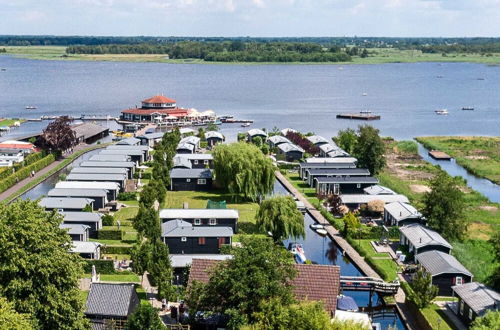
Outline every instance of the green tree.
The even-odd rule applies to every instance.
[[[201,140],[205,140],[205,131],[201,126],[198,130],[198,136]]]
[[[81,210],[84,212],[93,212],[93,209],[91,205],[89,204],[88,204]]]
[[[385,147],[383,142],[379,135],[379,130],[369,125],[361,126],[359,125],[357,142],[354,146],[352,155],[357,158],[359,167],[368,169],[372,175],[377,175],[385,165],[385,159],[384,157]]]
[[[189,306],[195,306],[194,310],[207,310],[229,314],[237,317],[238,322],[233,321],[232,326],[255,322],[255,313],[262,312],[262,302],[267,301],[274,298],[286,306],[294,302],[290,281],[297,275],[290,253],[281,246],[277,245],[268,238],[242,237],[242,248],[236,248],[232,250],[234,257],[219,263],[211,270],[209,282],[205,284],[197,284],[189,287],[186,301]]]
[[[263,196],[270,194],[273,190],[275,178],[274,177],[274,167],[271,160],[262,153],[256,146],[241,142],[230,144],[218,144],[214,151],[214,166],[215,178],[219,186],[223,187],[233,194],[254,201]]]
[[[500,311],[496,310],[497,311],[490,311],[481,317],[476,318],[471,325],[471,330],[487,330],[500,329]]]
[[[70,238],[64,230],[58,228],[63,219],[57,212],[46,213],[43,208],[39,207],[36,201],[19,201],[0,208],[0,294],[14,304],[17,312],[31,314],[41,329],[84,329],[88,327],[88,323],[83,314],[83,305],[78,288],[78,281],[83,272],[83,261],[80,256],[68,252],[71,242]]]
[[[342,149],[347,152],[347,153],[352,154],[357,143],[358,137],[355,131],[356,130],[350,129],[352,128],[347,128],[347,129],[339,131],[336,137],[332,138],[335,143]]]
[[[261,137],[259,136],[255,136],[257,137],[253,137],[252,141],[251,141],[255,146],[260,147],[263,145],[263,141]]]
[[[138,308],[130,315],[126,325],[126,329],[131,330],[159,330],[166,329],[158,314],[157,310],[149,304],[140,304]]]
[[[151,241],[152,246],[151,253],[151,261],[149,264],[149,271],[158,289],[158,295],[160,299],[164,299],[171,300],[175,298],[175,291],[172,282],[173,277],[172,268],[169,255],[168,247],[159,238]]]
[[[361,224],[357,216],[353,213],[349,211],[345,214],[343,218],[342,217],[344,224],[344,230],[343,232],[344,236],[352,235],[357,229],[361,227]]]
[[[430,182],[430,191],[425,193],[422,200],[424,206],[422,210],[422,214],[427,220],[429,226],[437,231],[448,239],[453,240],[457,239],[460,240],[464,237],[467,227],[464,217],[464,206],[465,208],[464,194],[457,186],[455,180],[443,171],[433,178]]]
[[[215,124],[213,123],[209,123],[207,126],[206,132],[207,130],[207,132],[210,131],[219,131],[219,127]]]
[[[271,232],[274,242],[279,242],[290,237],[296,238],[305,237],[304,222],[304,217],[298,209],[294,199],[290,196],[275,196],[265,199],[261,204],[256,217],[257,221],[257,226],[264,232]]]
[[[409,298],[414,301],[416,305],[420,308],[424,308],[428,306],[431,302],[437,295],[438,291],[438,287],[432,284],[432,277],[430,273],[428,273],[421,269],[419,269],[415,275],[411,283],[411,286],[413,290],[413,294]]]
[[[141,276],[141,280],[146,271],[151,268],[150,265],[152,261],[152,247],[148,240],[143,240],[143,238],[139,236],[137,241],[134,246],[131,252],[132,266],[133,271],[137,274]]]
[[[18,313],[14,308],[14,304],[13,304],[8,301],[4,297],[0,297],[0,329],[19,330],[29,330],[34,329],[34,323],[30,316],[31,315]]]

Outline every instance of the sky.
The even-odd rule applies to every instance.
[[[0,34],[59,35],[91,35],[124,36],[146,35],[151,36],[221,36],[225,37],[242,36],[258,37],[349,36],[428,37],[500,37],[500,0],[0,0]]]

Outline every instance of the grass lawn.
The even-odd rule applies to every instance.
[[[80,291],[79,293],[80,297],[82,300],[82,301],[86,302],[87,298],[89,294],[89,291]]]
[[[21,123],[25,121],[22,119],[5,119],[0,121],[0,127],[4,127],[4,126],[8,127],[12,126],[15,122],[19,122]]]
[[[289,172],[287,171],[285,175],[288,181],[296,188],[301,192],[304,197],[306,197],[311,204],[315,205],[319,203],[315,189],[310,187],[306,182],[302,180],[297,172]]]
[[[168,191],[164,203],[162,203],[162,207],[169,208],[182,208],[184,202],[188,203],[188,208],[206,208],[208,200],[217,201],[226,201],[227,208],[239,210],[239,221],[238,225],[240,233],[244,233],[248,234],[259,233],[255,223],[255,216],[259,209],[258,203],[248,202],[238,202],[234,201],[233,195],[217,191],[204,192],[194,191]]]
[[[117,246],[126,245],[120,240],[115,240],[97,239],[89,239],[90,241],[97,242],[108,245],[113,246]]]
[[[140,278],[138,275],[134,274],[101,274],[100,277],[101,281],[116,282],[133,282],[140,283]],[[84,277],[89,278],[91,277],[91,274],[85,274]]]
[[[131,260],[131,256],[127,254],[104,254],[103,257],[109,258],[115,260]]]
[[[421,137],[416,139],[423,144],[426,148],[444,151],[454,158],[456,162],[465,168],[470,172],[478,176],[486,178],[500,185],[500,137]]]
[[[139,208],[137,207],[127,207],[119,209],[117,212],[114,213],[115,222],[116,220],[120,221],[127,220],[134,218],[137,214],[139,210]]]
[[[376,252],[370,242],[374,239],[363,239],[359,240],[355,239],[351,239],[350,242],[353,247],[363,256],[365,256],[366,261],[374,267],[376,272],[386,281],[391,281],[397,278],[397,273],[399,270],[399,266],[392,260],[391,256],[387,253],[380,253]]]
[[[457,329],[442,310],[436,304],[432,304],[427,307],[420,310],[433,329],[448,330]]]
[[[452,242],[453,249],[452,250],[452,254],[468,269],[474,274],[474,281],[483,282],[489,277],[500,264],[500,260],[495,260],[495,252],[492,244],[487,241],[481,240],[467,240],[463,242]]]

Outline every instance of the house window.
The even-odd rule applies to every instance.
[[[198,160],[194,160],[194,164],[197,165],[198,165]]]
[[[186,178],[186,182],[191,182],[191,179],[188,178],[187,180]]]
[[[462,285],[463,283],[463,278],[461,277],[456,277],[455,280],[455,285]]]
[[[209,160],[204,160],[204,164],[207,165],[209,164]]]
[[[217,224],[217,220],[215,218],[211,218],[210,220],[209,218],[209,225],[216,225]]]
[[[355,186],[357,186],[357,188],[361,188],[361,184],[359,183]]]
[[[464,304],[463,300],[461,301],[460,302],[460,314],[463,315],[464,309]]]
[[[201,245],[205,245],[206,243],[205,237],[199,237],[198,240],[198,244]]]
[[[218,247],[221,248],[221,246],[225,244],[225,239],[224,237],[220,237],[219,239],[218,237]]]
[[[206,183],[206,179],[198,179],[197,182],[198,185],[205,185]]]
[[[185,237],[181,237],[181,242],[187,242],[187,238]]]
[[[194,225],[201,225],[201,219],[194,219]]]

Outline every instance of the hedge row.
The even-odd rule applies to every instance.
[[[122,231],[117,229],[113,229],[109,230],[105,229],[102,229],[98,231],[98,237],[99,239],[112,240],[121,240],[122,238]]]
[[[108,254],[131,254],[132,250],[132,246],[105,246],[103,249],[103,253]]]
[[[327,211],[327,209],[317,202],[314,202],[313,205],[321,214],[323,217],[329,221],[331,225],[332,225],[338,230],[343,230],[344,226],[344,223],[342,219],[334,217],[332,214]]]
[[[91,273],[92,271],[92,267],[94,264],[97,273],[102,274],[115,274],[116,272],[114,268],[114,264],[113,260],[85,260],[84,271],[86,273]]]
[[[50,154],[28,166],[24,167],[0,181],[0,193],[8,189],[19,181],[20,181],[26,178],[30,175],[32,171],[37,172],[54,162],[56,158],[53,154]]]

